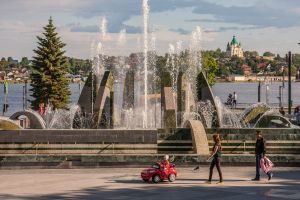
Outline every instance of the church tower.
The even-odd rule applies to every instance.
[[[240,58],[243,58],[243,49],[241,47],[241,43],[238,43],[238,42],[235,36],[233,36],[232,41],[230,43],[228,42],[226,50],[226,52],[229,57],[236,56]]]

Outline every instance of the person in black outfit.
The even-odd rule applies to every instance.
[[[221,153],[222,149],[221,142],[219,135],[220,134],[214,134],[213,137],[214,142],[215,142],[214,146],[212,150],[212,152],[208,159],[209,161],[212,157],[214,159],[211,162],[209,174],[209,178],[207,182],[207,183],[211,184],[213,172],[213,167],[214,169],[215,165],[218,171],[220,180],[217,184],[223,184],[223,181],[221,168],[220,163],[221,165]]]
[[[266,152],[265,143],[265,141],[260,130],[257,130],[256,133],[256,144],[255,148],[256,162],[256,175],[254,179],[251,180],[255,181],[259,181],[260,179],[260,162],[261,158],[263,158]]]
[[[279,113],[283,116],[285,116],[285,112],[283,107],[282,107],[279,109]]]

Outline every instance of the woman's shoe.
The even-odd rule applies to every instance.
[[[223,185],[225,183],[222,181],[218,182],[215,184]]]
[[[207,184],[212,184],[212,182],[208,180],[209,181],[204,182]]]

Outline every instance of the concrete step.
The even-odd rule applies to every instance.
[[[148,164],[154,163],[163,159],[163,154],[113,154],[99,155],[95,154],[67,155],[20,155],[17,154],[13,155],[0,155],[0,169],[21,168],[76,168],[97,167],[119,165],[123,167],[132,165],[139,166],[150,165]],[[169,154],[171,162],[175,163],[177,165],[190,165],[194,166],[199,164],[208,165],[211,163],[207,161],[207,156],[201,156],[194,154]],[[250,154],[228,154],[221,157],[222,165],[244,165],[255,166],[255,156]],[[287,154],[283,155],[277,154],[269,154],[268,156],[275,165],[276,166],[299,166],[300,162],[300,155]]]

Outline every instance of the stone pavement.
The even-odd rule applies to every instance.
[[[141,168],[125,168],[77,169],[58,169],[0,170],[0,199],[10,200],[15,199],[19,199],[32,200],[37,199],[41,200],[56,199],[97,199],[101,200],[110,199],[116,199],[120,200],[127,199],[134,200],[139,199],[148,200],[161,199],[165,200],[172,199],[183,199],[187,200],[192,199],[207,199],[211,200],[218,199],[226,200],[271,199],[280,199],[295,200],[300,199],[300,168],[289,168],[285,167],[275,168],[274,172],[275,176],[269,183],[264,175],[261,182],[253,182],[249,180],[254,177],[254,167],[223,167],[223,172],[225,181],[225,185],[216,185],[217,179],[215,179],[211,185],[205,183],[208,173],[208,166],[201,166],[199,170],[194,171],[192,167],[188,168],[177,168],[179,175],[177,180],[173,183],[165,182],[157,184],[145,183],[140,179],[140,174]],[[218,177],[215,169],[214,179]]]

